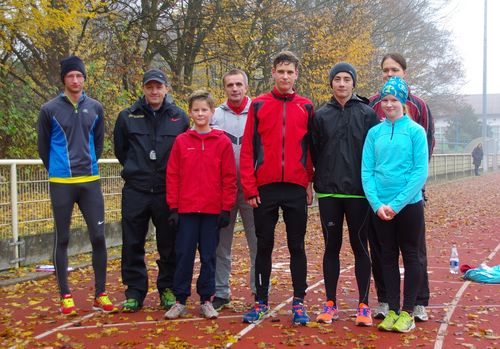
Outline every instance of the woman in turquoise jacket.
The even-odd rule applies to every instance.
[[[424,232],[424,213],[422,199],[422,190],[428,175],[428,151],[425,130],[407,115],[405,103],[408,97],[408,87],[405,81],[399,77],[391,77],[381,89],[382,107],[387,119],[369,131],[363,148],[362,167],[362,181],[364,192],[375,214],[373,218],[375,230],[382,246],[382,265],[384,281],[387,286],[387,294],[389,306],[389,312],[385,319],[378,326],[379,330],[385,331],[408,332],[415,328],[415,322],[412,314],[422,273],[418,257],[418,253],[421,236]],[[404,294],[403,305],[400,312],[400,292],[399,251],[401,251],[405,270],[404,281]]]

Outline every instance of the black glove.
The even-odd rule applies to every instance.
[[[223,228],[228,226],[229,225],[230,217],[230,212],[228,211],[221,211],[221,212],[218,217],[217,222],[219,228]]]
[[[171,211],[170,209],[170,214],[168,219],[168,223],[170,227],[171,228],[177,230],[179,222],[179,217],[178,210],[176,209],[172,209]]]

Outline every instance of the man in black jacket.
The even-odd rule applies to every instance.
[[[340,270],[340,253],[342,242],[344,216],[347,221],[350,244],[355,258],[355,273],[359,294],[359,303],[355,324],[361,326],[372,326],[371,310],[368,305],[370,278],[370,257],[368,253],[368,240],[370,208],[364,193],[361,181],[361,165],[363,144],[369,129],[378,123],[377,115],[368,105],[368,100],[354,93],[357,77],[356,69],[350,63],[342,62],[332,67],[329,74],[329,82],[332,89],[332,98],[316,111],[311,127],[312,143],[312,156],[315,168],[314,187],[317,194],[325,244],[323,267],[326,295],[326,302],[321,313],[317,317],[317,322],[330,323],[339,317],[336,293]]]
[[[120,112],[114,128],[114,152],[123,167],[121,174],[125,182],[122,192],[122,279],[127,288],[125,292],[126,299],[121,310],[125,312],[136,312],[142,307],[148,288],[148,279],[145,261],[145,241],[149,225],[150,218],[156,229],[157,248],[159,253],[157,284],[161,306],[168,310],[175,302],[175,297],[171,291],[175,266],[175,230],[168,225],[169,209],[166,203],[165,171],[170,152],[176,136],[187,130],[189,122],[185,112],[166,99],[168,90],[166,78],[163,72],[155,68],[146,72],[143,77],[143,96],[136,101],[134,105]]]

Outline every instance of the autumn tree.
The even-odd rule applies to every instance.
[[[0,121],[0,157],[19,157],[34,153],[34,127],[39,108],[43,102],[55,95],[60,84],[59,61],[78,48],[78,36],[83,30],[85,21],[93,16],[95,9],[91,3],[83,3],[74,1],[52,0],[41,0],[29,3],[11,0],[2,1],[0,9],[0,33],[0,86],[2,86],[1,100],[4,114]],[[26,141],[17,144],[18,139]],[[23,125],[19,124],[22,119]]]
[[[444,0],[373,0],[366,5],[373,19],[371,40],[378,52],[373,58],[369,72],[372,82],[369,93],[373,93],[379,89],[382,84],[380,68],[380,62],[383,55],[390,52],[399,52],[406,58],[408,65],[408,80],[414,92],[425,98],[428,102],[432,102],[431,96],[438,95],[451,95],[455,93],[457,84],[461,82],[463,75],[462,65],[451,41],[451,35],[443,26],[443,19],[439,11],[445,4]]]
[[[358,80],[356,86],[356,91],[362,91],[369,82],[364,79],[364,74],[367,70],[375,49],[370,40],[372,32],[372,21],[366,10],[366,1],[360,0],[346,1],[331,0],[323,2],[322,6],[306,9],[301,14],[303,20],[298,23],[304,23],[303,34],[303,44],[296,49],[302,56],[303,74],[301,84],[305,94],[318,104],[327,101],[332,95],[331,89],[328,83],[328,75],[332,66],[342,61],[350,62],[358,70]]]
[[[182,105],[187,93],[198,87],[210,88],[221,100],[220,77],[230,68],[239,67],[249,74],[252,95],[257,95],[272,88],[271,67],[273,57],[281,50],[288,49],[298,54],[302,63],[297,84],[298,91],[319,103],[328,99],[331,93],[328,83],[328,72],[332,65],[340,61],[348,61],[357,68],[359,76],[356,91],[365,96],[375,92],[381,85],[379,62],[383,54],[392,51],[399,51],[408,59],[410,82],[414,91],[428,98],[438,92],[452,94],[454,84],[461,78],[461,70],[446,33],[439,25],[440,18],[434,14],[443,0],[321,0],[168,0],[90,0],[83,2],[64,0],[40,0],[29,3],[13,0],[3,0],[0,5],[0,101],[4,107],[0,112],[0,157],[35,157],[36,119],[41,104],[55,95],[60,88],[59,61],[68,54],[79,54],[87,64],[88,78],[85,90],[104,104],[106,119],[106,133],[105,156],[112,156],[111,135],[117,113],[141,95],[141,79],[143,71],[152,67],[164,69],[170,78],[175,100]]]

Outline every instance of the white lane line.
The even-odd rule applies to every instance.
[[[87,329],[105,328],[116,327],[121,327],[143,325],[156,325],[159,323],[163,323],[167,324],[176,323],[190,322],[197,321],[204,321],[208,319],[200,317],[192,317],[190,318],[180,318],[172,320],[162,319],[163,320],[140,321],[134,322],[116,323],[110,324],[112,323],[97,325],[79,326],[64,328],[63,331],[75,331]],[[236,315],[219,316],[216,320],[225,319],[241,318],[241,315]]]
[[[247,326],[234,336],[236,338],[236,342],[227,343],[225,348],[230,348],[234,344],[240,341],[241,338],[248,333],[267,318],[274,316],[286,305],[293,301],[293,297],[290,297],[271,310],[265,317]],[[319,280],[319,281],[307,288],[306,292],[307,291],[311,290],[323,284],[324,284],[324,279]],[[341,270],[340,273],[342,273],[355,267],[353,265],[348,267]]]
[[[467,280],[458,291],[450,304],[448,309],[442,322],[438,330],[434,347],[434,349],[441,349],[443,346],[444,340],[447,333],[449,322],[454,312],[457,307],[457,305],[466,289],[471,282]],[[495,255],[500,249],[500,243],[496,247],[486,259],[485,263],[492,259]]]
[[[59,331],[76,331],[86,329],[104,328],[133,326],[146,325],[155,325],[159,323],[178,323],[198,321],[203,321],[207,319],[200,317],[192,317],[188,318],[181,318],[173,320],[161,319],[162,320],[141,321],[118,323],[112,323],[96,325],[78,326],[60,328]],[[484,304],[480,305],[473,305],[457,306],[465,309],[472,308],[484,308],[482,307],[495,308],[500,307],[500,304]],[[219,316],[216,320],[228,319],[241,318],[242,314],[237,314],[233,315]],[[440,309],[447,308],[449,304],[437,304],[433,305],[429,305],[426,309]],[[339,310],[340,313],[356,313],[356,308],[348,308]],[[285,305],[291,301],[291,297],[289,300],[285,301]],[[308,290],[316,287],[314,284]],[[273,309],[273,314],[277,312]],[[318,282],[321,284],[324,282],[320,281]]]
[[[64,324],[53,329],[47,331],[33,338],[37,340],[45,337],[55,332],[63,330],[80,322],[83,320],[86,320],[92,317],[98,313],[94,312],[86,315],[80,318],[74,320],[70,322]]]
[[[77,318],[70,322],[66,323],[63,324],[53,329],[47,331],[41,334],[34,337],[32,338],[35,340],[41,339],[55,332],[64,330],[65,329],[71,326],[73,326],[77,323],[90,318],[94,316],[97,312],[93,312],[82,317]],[[25,342],[21,344],[21,347],[24,347],[28,345],[31,341],[32,340],[26,340]],[[16,344],[16,345],[9,347],[9,349],[16,349],[20,347],[20,344]]]

